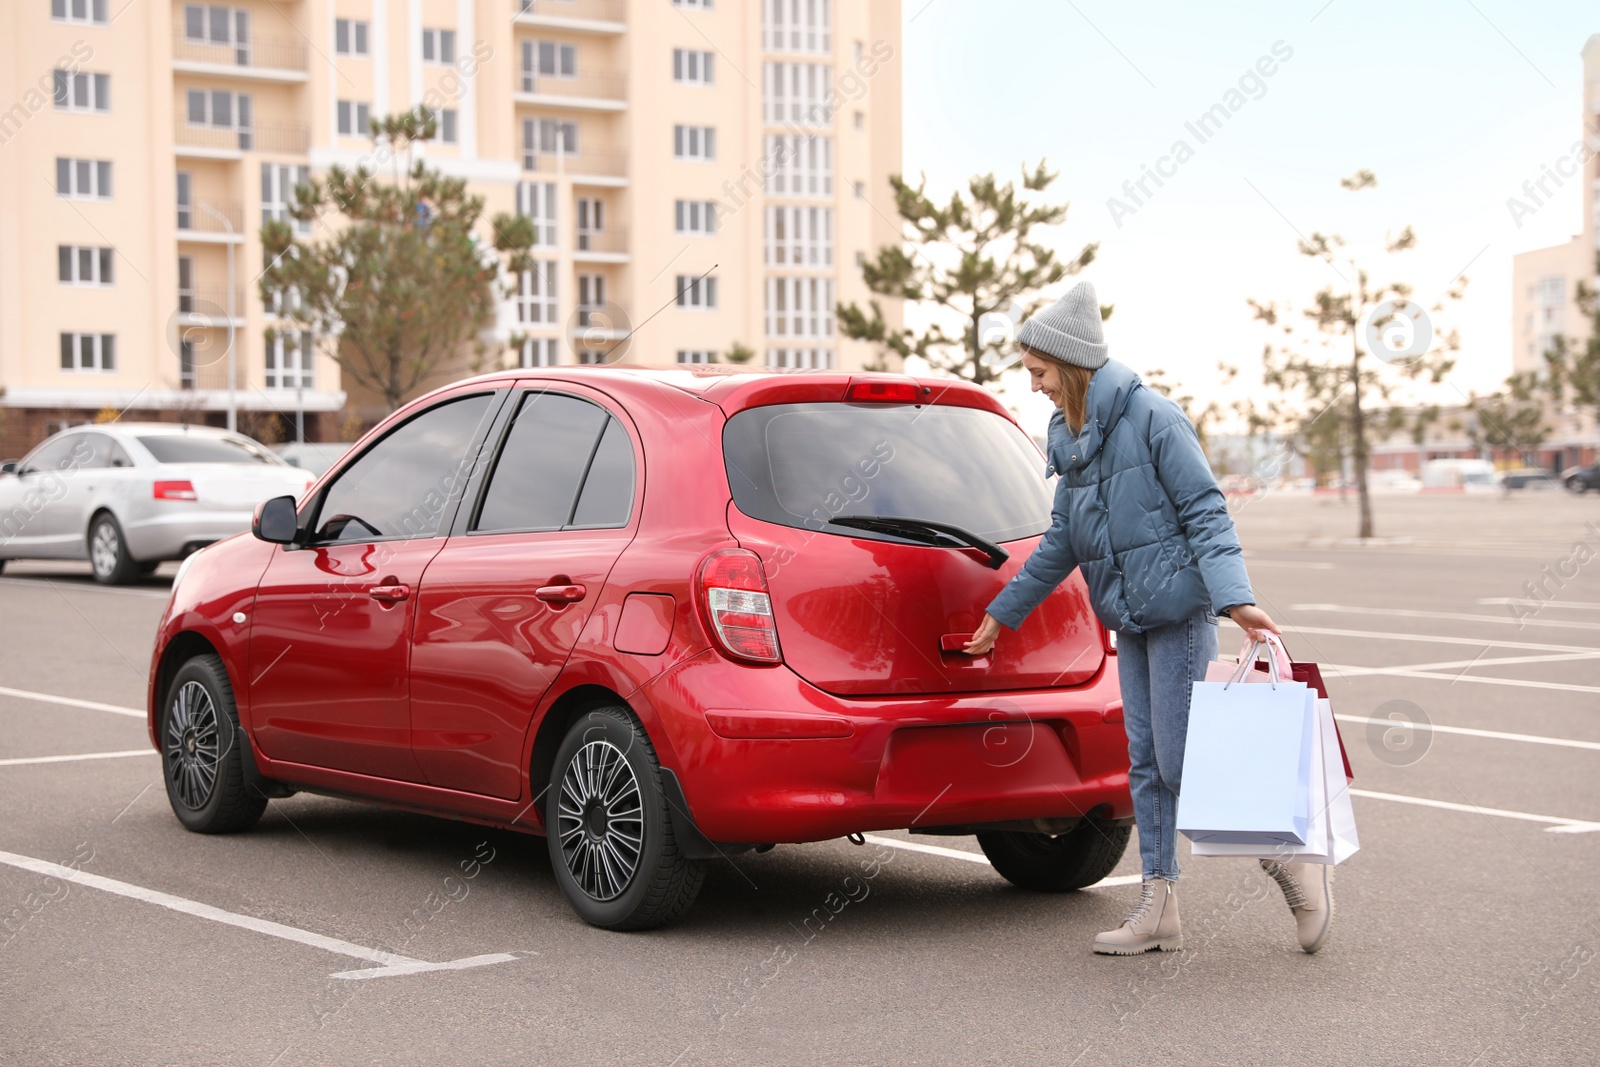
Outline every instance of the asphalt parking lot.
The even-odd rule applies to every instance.
[[[1596,1062],[1600,942],[1600,497],[1526,492],[1510,497],[1378,497],[1378,543],[1353,546],[1353,504],[1281,493],[1235,503],[1255,585],[1297,657],[1323,663],[1354,765],[1362,851],[1337,871],[1337,927],[1321,955],[1304,956],[1276,887],[1249,861],[1182,858],[1185,952],[1116,959],[1090,954],[1092,934],[1119,921],[1134,895],[1135,849],[1107,885],[1064,896],[1030,895],[1001,880],[969,840],[884,835],[748,854],[713,866],[696,908],[678,926],[640,935],[587,928],[561,898],[539,839],[308,794],[273,803],[255,832],[219,838],[186,833],[170,813],[144,723],[145,671],[173,567],[132,589],[97,588],[80,565],[11,564],[0,585],[0,1063],[34,1064],[612,1063],[688,1067],[705,1064],[1564,1064]]]

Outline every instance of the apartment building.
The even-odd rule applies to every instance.
[[[231,408],[242,425],[327,439],[381,414],[381,405],[342,375],[326,337],[285,344],[283,324],[258,292],[262,221],[285,218],[296,186],[336,165],[385,167],[366,134],[368,120],[423,104],[437,113],[440,137],[422,149],[429,166],[465,179],[485,201],[483,238],[496,212],[519,212],[535,221],[537,268],[514,280],[488,344],[491,363],[532,366],[624,360],[659,364],[721,361],[735,345],[754,350],[758,365],[861,368],[876,352],[837,335],[835,304],[869,299],[858,264],[898,235],[887,177],[901,168],[900,9],[898,0],[237,0],[224,4],[160,0],[15,0],[0,6],[0,49],[9,49],[0,88],[0,389],[0,452],[12,457],[56,428],[106,414],[226,424]],[[436,382],[474,370],[464,358],[440,370]]]

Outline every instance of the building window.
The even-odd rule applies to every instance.
[[[808,369],[832,369],[834,365],[834,352],[828,349],[786,349],[768,349],[766,353],[766,365],[771,368]]]
[[[1539,302],[1543,305],[1564,305],[1566,301],[1566,281],[1565,276],[1551,276],[1540,279],[1537,288]]]
[[[793,337],[810,338],[832,337],[834,333],[834,283],[832,277],[768,277],[766,281],[765,336],[777,338]]]
[[[675,200],[674,210],[675,224],[675,232],[679,234],[690,234],[711,235],[717,232],[717,201],[683,200]]]
[[[543,323],[552,324],[556,323],[556,310],[555,261],[538,261],[532,269],[519,272],[517,290],[514,299],[516,305],[518,321],[524,323]]]
[[[430,110],[431,115],[437,126],[437,141],[442,144],[456,144],[458,140],[458,113],[455,109]]]
[[[108,23],[107,0],[52,0],[52,17],[57,20],[72,22],[104,25]]]
[[[865,190],[864,183],[860,181],[854,181],[852,184],[854,197],[858,200],[865,200]]]
[[[58,249],[58,278],[62,284],[110,287],[114,281],[114,249],[107,247],[96,247],[60,245]]]
[[[605,202],[599,198],[581,197],[577,201],[577,249],[584,251],[590,250],[598,243],[593,239],[605,229]]]
[[[422,57],[425,62],[451,64],[455,63],[455,31],[446,29],[424,28],[422,32]]]
[[[221,6],[188,4],[184,10],[184,33],[186,41],[219,46],[239,46],[242,53],[239,62],[248,63],[248,48],[250,39],[248,11]]]
[[[370,136],[370,108],[367,103],[341,100],[337,102],[337,126],[339,134],[345,136]]]
[[[338,18],[335,23],[335,52],[340,55],[369,56],[369,32],[370,26],[367,21]]]
[[[833,194],[833,142],[831,137],[799,134],[772,134],[767,137],[768,170],[771,174],[770,190],[772,194],[793,197],[814,197],[831,198]]]
[[[112,195],[112,162],[58,157],[56,161],[56,184],[58,196],[65,197],[110,200]]]
[[[74,73],[58,68],[53,71],[54,85],[54,103],[57,110],[84,112],[109,112],[109,74]]]
[[[309,169],[303,165],[263,163],[261,167],[261,178],[262,224],[272,221],[290,222],[299,232],[309,233],[310,223],[294,219],[290,213],[295,202],[297,185],[309,184]]]
[[[689,275],[678,275],[676,279],[676,303],[679,308],[713,309],[717,308],[717,279],[713,276],[700,277]]]
[[[790,267],[826,267],[833,265],[833,212],[831,208],[793,205],[769,205],[765,211],[765,264],[769,266]]]
[[[577,355],[577,363],[584,365],[602,365],[607,362],[609,353],[603,350],[578,350]]]
[[[280,330],[275,332],[265,345],[265,388],[314,388],[314,348],[311,331]]]
[[[578,292],[579,326],[604,325],[610,324],[593,321],[593,314],[603,309],[606,305],[606,280],[603,275],[581,273],[577,276]]]
[[[766,51],[776,52],[831,53],[831,0],[762,0],[763,42]]]
[[[680,364],[709,364],[715,362],[715,353],[709,350],[678,350],[676,354],[676,362]]]
[[[831,125],[833,112],[827,101],[832,93],[832,69],[828,64],[789,62],[769,62],[764,65],[764,120],[769,124],[796,124],[816,126]]]
[[[713,60],[713,53],[709,51],[682,49],[673,49],[673,80],[679,83],[709,85],[714,85]]]
[[[712,0],[672,0],[673,6],[684,8],[708,10],[714,6]]]
[[[176,218],[177,229],[181,231],[193,229],[192,174],[185,171],[178,171],[175,176],[176,200],[177,213]]]
[[[865,253],[862,251],[856,251],[854,257],[856,266],[858,270],[865,267],[867,261]]]
[[[578,151],[578,123],[569,120],[537,119],[524,119],[523,128],[524,154],[523,167],[528,170],[537,170],[540,155],[556,155],[575,156]]]
[[[555,366],[559,364],[559,339],[551,337],[545,338],[524,338],[518,349],[518,365],[522,368]]]
[[[193,259],[189,256],[179,256],[177,261],[178,273],[178,311],[183,314],[193,313],[195,309],[195,293]]]
[[[674,129],[674,153],[676,158],[710,161],[715,159],[715,129],[711,127],[676,125]]]
[[[576,77],[576,46],[546,41],[524,40],[522,44],[522,90],[527,93],[536,91],[537,77],[547,77],[571,79]]]
[[[61,333],[60,338],[60,366],[63,371],[99,371],[106,372],[115,370],[115,334]]]
[[[538,247],[554,247],[557,241],[556,186],[554,182],[534,182],[524,181],[517,184],[517,213],[529,219],[533,230],[533,246]]]
[[[188,125],[239,131],[239,149],[248,151],[252,146],[252,97],[248,94],[216,90],[209,91],[190,89],[186,95],[186,110]]]
[[[854,128],[859,131],[865,129],[865,121],[866,117],[864,112],[857,109],[854,113]]]

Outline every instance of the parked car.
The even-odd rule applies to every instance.
[[[1600,463],[1571,471],[1565,476],[1564,484],[1570,491],[1581,494],[1592,489],[1600,489]]]
[[[318,476],[324,473],[352,447],[348,442],[321,443],[317,442],[290,442],[273,446],[273,451],[283,460],[292,466],[298,467]]]
[[[1423,488],[1431,490],[1457,490],[1469,492],[1481,492],[1496,491],[1501,488],[1499,473],[1489,461],[1478,459],[1437,459],[1426,462],[1422,468]]]
[[[1411,472],[1401,469],[1387,469],[1383,470],[1369,470],[1368,474],[1369,488],[1372,492],[1388,494],[1404,494],[1420,492],[1423,486],[1421,479]]]
[[[583,920],[615,930],[654,927],[682,915],[700,890],[705,861],[751,849],[900,827],[931,834],[974,834],[997,871],[1018,885],[1058,892],[1090,885],[1113,870],[1129,838],[1132,810],[1114,655],[1076,574],[982,658],[960,653],[994,594],[1016,573],[1050,523],[1051,496],[1037,449],[991,394],[971,385],[887,375],[560,367],[499,373],[451,385],[401,409],[366,436],[298,503],[286,496],[262,504],[250,535],[196,553],[180,569],[153,648],[147,715],[177,819],[206,834],[251,828],[270,799],[303,790],[349,796],[545,835],[557,882]]]
[[[1508,490],[1518,489],[1543,490],[1553,488],[1559,484],[1559,479],[1552,471],[1538,468],[1524,467],[1500,471],[1502,487]]]
[[[19,460],[0,466],[0,569],[8,559],[88,559],[96,581],[117,585],[154,570],[163,561],[181,559],[202,546],[249,529],[254,506],[266,498],[302,492],[314,479],[305,472],[286,465],[260,444],[237,433],[170,423],[115,423],[71,428],[49,438]]]

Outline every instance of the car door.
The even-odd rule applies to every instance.
[[[61,507],[68,496],[71,477],[75,469],[90,459],[92,450],[82,433],[68,432],[49,439],[29,453],[19,465],[15,476],[0,479],[0,555],[9,558],[66,558],[85,555],[82,532],[70,530]]]
[[[83,431],[72,436],[72,462],[59,471],[63,486],[62,497],[51,506],[51,530],[69,543],[76,537],[78,551],[74,554],[86,557],[89,520],[99,504],[112,493],[114,480],[126,478],[124,468],[131,470],[132,464],[125,451],[107,434],[95,431]],[[118,514],[119,521],[126,521],[126,514]]]
[[[598,600],[610,569],[638,527],[639,452],[622,413],[598,394],[570,386],[526,389],[510,403],[491,463],[484,463],[481,491],[473,485],[451,537],[423,575],[412,656],[412,731],[416,758],[430,785],[509,799],[520,797],[527,775],[522,753],[534,710],[563,667]]]
[[[408,667],[417,591],[428,563],[441,549],[477,452],[503,394],[480,386],[446,396],[392,428],[343,467],[324,489],[302,507],[301,524],[310,531],[303,545],[283,546],[275,552],[260,581],[251,622],[248,683],[253,727],[262,751],[273,759],[404,781],[422,780],[410,748]]]

